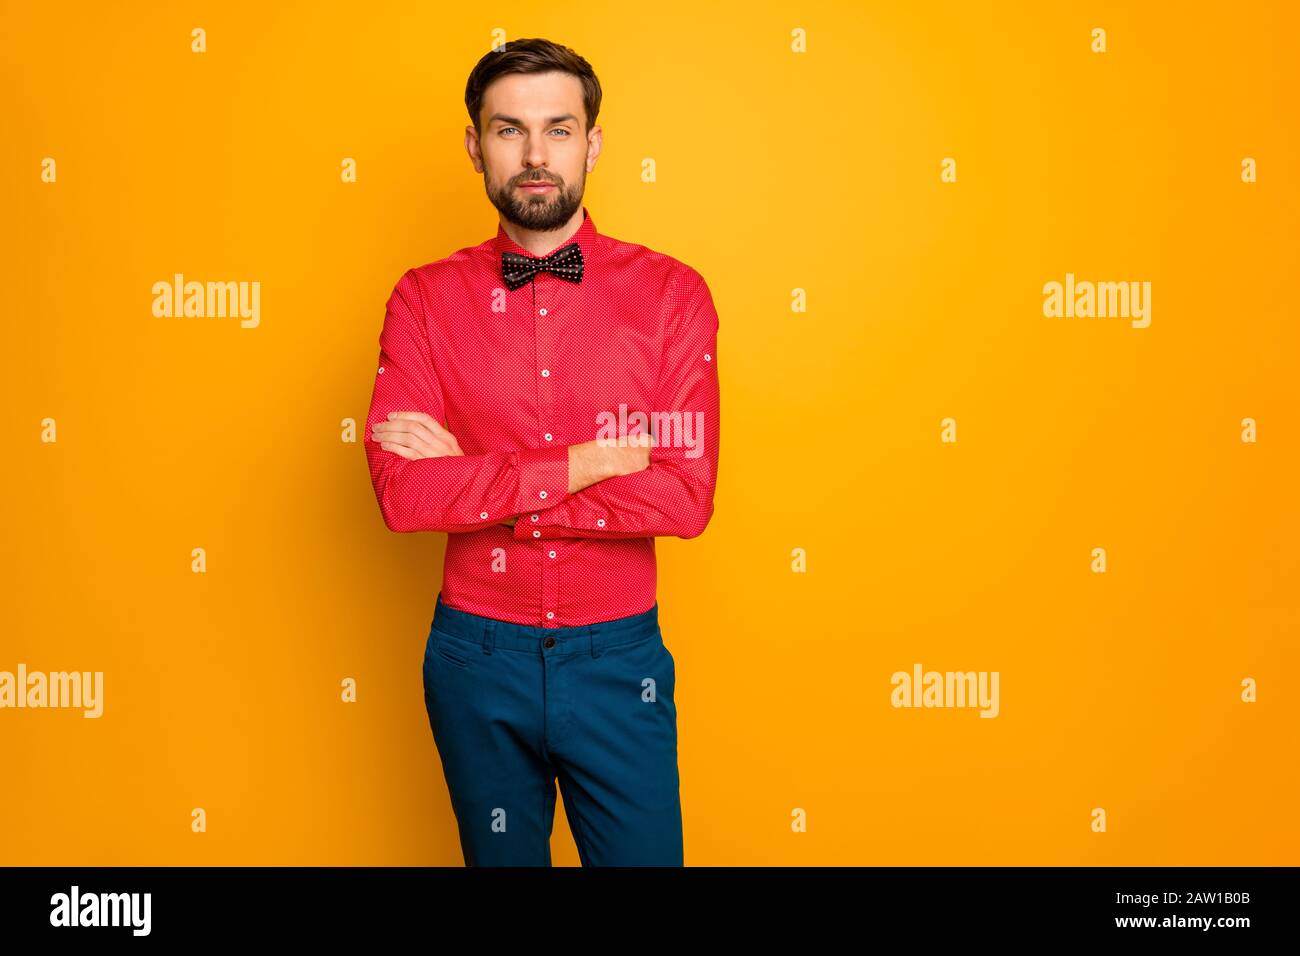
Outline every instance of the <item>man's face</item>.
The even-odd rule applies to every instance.
[[[485,91],[481,115],[482,137],[476,137],[472,126],[467,128],[466,145],[478,171],[482,171],[488,197],[506,220],[528,230],[551,231],[563,227],[582,206],[587,171],[600,152],[600,127],[584,133],[586,119],[581,80],[568,73],[550,72],[537,74],[507,74],[494,81]],[[546,184],[545,188],[527,188],[529,184]]]

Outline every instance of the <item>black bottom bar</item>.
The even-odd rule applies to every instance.
[[[6,938],[76,936],[78,944],[151,939],[195,942],[286,940],[302,943],[405,936],[424,947],[464,946],[470,933],[486,946],[519,932],[537,942],[584,938],[599,925],[625,926],[629,942],[689,919],[741,936],[786,930],[803,934],[841,926],[865,943],[898,936],[917,941],[952,938],[984,943],[1006,939],[1069,939],[1102,935],[1181,944],[1202,938],[1224,945],[1293,931],[1298,868],[703,868],[652,869],[278,868],[85,868],[0,868],[0,926]],[[675,935],[637,946],[683,941]],[[592,941],[618,943],[618,935]]]

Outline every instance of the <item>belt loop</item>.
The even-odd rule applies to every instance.
[[[496,620],[489,620],[485,623],[483,638],[483,654],[490,654],[494,653]]]
[[[593,658],[600,658],[603,647],[603,642],[598,626],[592,626],[588,629],[591,646],[591,654]]]

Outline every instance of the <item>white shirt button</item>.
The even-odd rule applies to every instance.
[[[533,534],[534,538],[539,538],[540,536],[540,531],[538,530],[534,530]]]
[[[546,618],[551,619],[554,617],[554,612],[547,612]]]
[[[551,433],[546,433],[544,436],[545,440],[550,441],[551,441],[553,437]]]
[[[548,313],[546,308],[541,308],[539,311],[539,315],[544,316]]]
[[[484,511],[480,513],[480,518],[484,519],[488,518],[488,513]]]
[[[705,361],[709,361],[712,359],[711,358],[710,354],[705,353],[707,354],[704,354],[704,359]]]
[[[543,490],[539,492],[539,497],[543,499],[547,498],[547,491]]]
[[[555,550],[551,550],[550,552],[549,550],[549,557],[551,558],[555,558],[556,554]]]
[[[386,369],[382,366],[381,365],[378,369],[378,374],[383,374],[385,370]]]
[[[598,526],[603,528],[605,525],[605,519],[602,518],[597,520],[597,524]]]
[[[543,369],[540,374],[544,377],[549,377],[550,373],[549,369]]]
[[[537,522],[539,520],[539,516],[537,514],[533,514],[532,516],[531,514],[531,519],[533,522]]]

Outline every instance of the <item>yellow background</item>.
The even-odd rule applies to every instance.
[[[605,147],[584,198],[600,231],[674,255],[703,273],[718,305],[723,436],[715,518],[699,540],[659,539],[661,625],[676,659],[686,864],[1298,864],[1297,446],[1297,14],[1293,5],[724,3],[522,4],[5,3],[3,53],[4,489],[2,670],[104,670],[106,715],[95,721],[68,710],[0,710],[0,864],[462,864],[422,693],[420,664],[441,572],[442,535],[388,533],[370,487],[362,445],[340,441],[343,419],[365,420],[385,303],[401,272],[493,236],[498,220],[463,149],[465,77],[499,30],[565,42],[589,59],[603,83]],[[151,285],[178,272],[194,279],[262,282],[262,322],[153,318]],[[999,671],[1002,713],[892,708],[890,674],[925,669]],[[1152,282],[1152,323],[1043,317],[1043,283],[1077,279]],[[578,863],[560,806],[553,843],[556,864]],[[343,158],[357,158],[359,183],[340,182]],[[344,677],[359,681],[358,703],[339,701]],[[191,28],[207,29],[207,53],[190,52]],[[1107,29],[1108,53],[1090,52],[1092,28]],[[40,182],[42,158],[57,159],[58,183]],[[1092,548],[1107,548],[1108,573],[1090,571]],[[193,547],[207,548],[208,573],[191,573]],[[39,441],[44,417],[58,420],[58,443]],[[1258,421],[1258,444],[1239,440],[1245,417]],[[792,548],[807,549],[807,573],[791,573]],[[191,833],[192,808],[207,810],[207,833]],[[807,30],[807,53],[790,52],[792,29]],[[808,312],[790,311],[793,288],[807,289]],[[940,183],[940,161],[951,156],[959,181]],[[1258,183],[1240,179],[1245,156],[1258,160]],[[957,420],[957,443],[939,442],[945,417]],[[1245,677],[1258,681],[1258,703],[1240,701]],[[643,158],[657,161],[657,182],[641,182]]]

